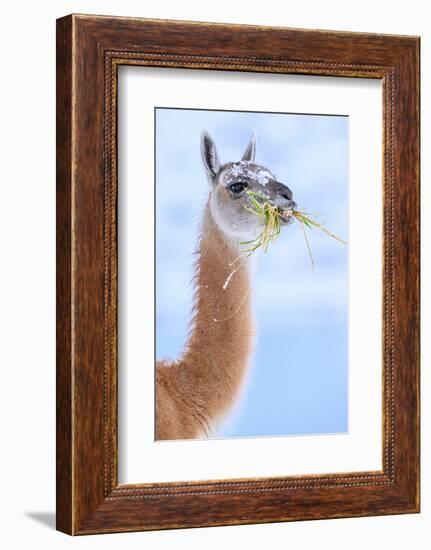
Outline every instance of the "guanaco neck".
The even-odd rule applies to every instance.
[[[210,420],[214,422],[223,417],[234,402],[242,386],[247,369],[252,348],[253,330],[251,310],[249,261],[238,245],[225,236],[214,221],[208,204],[204,214],[197,267],[195,312],[192,331],[181,361],[183,365],[180,375],[189,391]]]

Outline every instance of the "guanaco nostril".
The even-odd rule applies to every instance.
[[[289,193],[283,192],[285,193],[280,193],[281,197],[285,198],[287,200],[291,200],[292,196],[292,195],[293,194]]]
[[[292,200],[293,196],[293,194],[290,188],[286,185],[280,182],[277,182],[276,191],[278,195],[282,198],[286,200]]]

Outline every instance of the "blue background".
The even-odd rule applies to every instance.
[[[348,240],[348,117],[169,109],[156,109],[156,359],[177,359],[186,341],[192,301],[192,265],[202,211],[209,190],[200,155],[200,136],[203,129],[209,131],[215,141],[222,162],[240,159],[253,131],[257,133],[257,163],[264,165],[291,188],[300,209],[319,214],[321,220],[337,235]],[[315,230],[309,233],[315,266],[313,271],[301,228],[295,223],[285,229],[277,242],[270,246],[267,253],[257,255],[253,283],[253,306],[257,321],[257,342],[246,387],[238,404],[220,428],[215,437],[265,436],[346,432],[348,428],[347,361],[348,326],[348,247]]]

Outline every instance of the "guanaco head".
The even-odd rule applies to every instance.
[[[274,174],[267,168],[255,162],[256,152],[256,138],[254,134],[239,161],[221,164],[214,141],[207,132],[203,132],[201,139],[201,150],[203,163],[210,183],[210,206],[213,217],[219,228],[230,238],[237,241],[246,241],[254,239],[261,232],[263,221],[250,210],[252,205],[249,192],[253,193],[252,197],[260,197],[262,201],[266,201],[286,211],[296,207],[290,188],[278,181]],[[284,223],[290,223],[287,218]]]

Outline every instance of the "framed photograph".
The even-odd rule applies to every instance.
[[[57,20],[57,528],[68,535],[419,512],[419,37],[78,15],[71,15]]]

